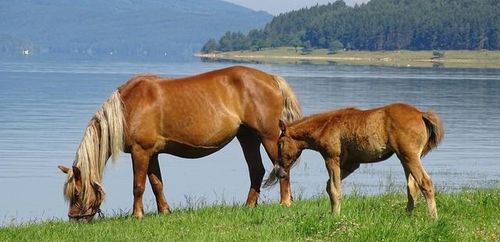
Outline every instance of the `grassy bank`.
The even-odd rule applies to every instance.
[[[283,64],[287,63],[292,64],[301,63],[324,64],[367,65],[397,66],[408,67],[437,67],[464,68],[500,68],[500,51],[485,51],[481,50],[475,51],[458,51],[450,50],[441,52],[445,54],[440,58],[433,58],[434,54],[433,51],[340,51],[334,54],[329,53],[327,49],[315,49],[308,53],[304,53],[300,50],[293,48],[281,47],[283,48],[271,48],[260,51],[249,51],[223,52],[211,54],[201,54],[196,56],[213,60],[229,60],[247,62],[252,62],[275,63]]]
[[[428,218],[425,204],[421,198],[413,215],[407,215],[404,210],[406,196],[402,194],[388,194],[377,196],[346,196],[343,200],[341,217],[329,214],[329,203],[326,198],[298,201],[290,208],[283,208],[276,204],[262,205],[254,209],[249,209],[239,206],[218,206],[205,208],[176,210],[173,214],[167,216],[149,215],[140,221],[126,216],[104,219],[87,224],[58,221],[4,228],[0,228],[0,241],[129,241],[136,240],[145,241],[149,240],[158,241],[327,241],[339,240],[344,241],[495,241],[500,241],[500,208],[497,204],[500,200],[500,189],[496,189],[465,191],[457,193],[441,193],[437,195],[438,210],[440,218],[436,221]]]

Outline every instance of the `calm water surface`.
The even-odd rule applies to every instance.
[[[0,192],[0,225],[53,218],[66,218],[67,206],[62,195],[64,176],[56,167],[60,164],[70,166],[87,123],[95,111],[114,89],[136,73],[153,73],[169,76],[180,76],[198,73],[230,65],[226,63],[184,63],[140,64],[124,63],[0,63]],[[432,109],[443,118],[446,134],[443,143],[423,160],[424,166],[432,177],[438,191],[452,191],[465,187],[500,187],[500,70],[368,67],[364,66],[266,65],[254,64],[257,68],[284,76],[294,88],[306,114],[350,106],[370,108],[393,102],[408,102],[424,110]],[[192,160],[165,155],[160,156],[167,199],[174,208],[215,203],[244,204],[249,186],[248,170],[238,144],[234,140],[223,150],[205,158]],[[344,193],[374,194],[394,189],[405,191],[403,170],[397,159],[393,157],[387,161],[363,166],[343,182]],[[132,200],[132,174],[129,154],[123,154],[118,162],[108,164],[104,181],[107,197],[103,207],[105,214],[130,211]],[[304,151],[301,162],[292,172],[292,187],[295,197],[310,197],[323,193],[327,175],[322,158],[312,151]],[[261,203],[278,202],[278,188],[263,190]],[[154,211],[156,205],[149,186],[144,199],[149,211]],[[272,169],[271,162],[266,157],[264,161],[267,172]]]

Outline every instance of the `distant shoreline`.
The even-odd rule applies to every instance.
[[[472,50],[456,50],[438,51],[443,55],[438,57],[434,51],[410,51],[406,50],[396,51],[339,51],[333,54],[324,49],[315,49],[309,52],[305,53],[299,49],[291,47],[282,47],[278,48],[271,48],[258,51],[244,51],[224,52],[210,53],[206,54],[200,53],[194,55],[209,61],[226,61],[249,62],[287,64],[300,64],[304,63],[319,64],[361,65],[393,66],[404,67],[435,67],[458,68],[500,68],[500,51]]]

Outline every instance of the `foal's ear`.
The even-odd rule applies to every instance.
[[[81,178],[81,172],[79,168],[75,166],[71,167],[73,168],[73,172],[74,176],[73,174],[75,180],[80,180]]]
[[[69,170],[70,169],[62,165],[59,165],[58,167],[63,173],[67,174]]]
[[[283,120],[279,120],[279,127],[282,133],[282,134],[286,132],[286,125],[284,121]]]

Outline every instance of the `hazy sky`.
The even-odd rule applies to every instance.
[[[276,15],[280,13],[286,12],[306,7],[313,6],[317,4],[326,4],[329,2],[333,2],[336,0],[223,0],[229,2],[230,2],[247,7],[248,8],[256,10],[263,10],[271,14]],[[368,0],[344,0],[345,4],[352,6],[357,3],[362,3],[370,1]]]

